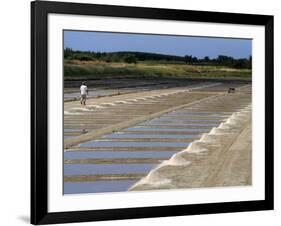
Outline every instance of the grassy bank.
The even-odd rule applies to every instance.
[[[182,78],[202,78],[200,77],[209,78],[228,78],[232,77],[237,78],[251,78],[251,69],[238,69],[221,66],[211,66],[193,65],[173,63],[149,62],[138,62],[137,64],[119,63],[109,63],[102,61],[79,61],[64,61],[64,75],[65,80],[88,79],[94,79],[124,77],[152,77],[173,78],[177,77]]]

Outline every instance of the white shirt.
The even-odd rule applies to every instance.
[[[81,93],[81,95],[86,95],[87,93],[87,86],[85,85],[81,85],[80,89]]]

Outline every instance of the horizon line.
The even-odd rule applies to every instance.
[[[181,55],[167,54],[158,52],[154,52],[138,51],[129,50],[119,51],[100,51],[86,50],[82,50],[74,49],[70,47],[64,47],[64,51],[66,49],[71,49],[73,51],[87,52],[102,53],[120,53],[124,52],[133,53],[140,53],[157,54],[167,56],[182,57],[189,56],[196,57],[198,59],[204,59],[205,57],[209,57],[211,59],[215,59],[219,56],[223,56],[232,57],[234,59],[248,59],[253,56],[250,53],[248,57],[236,57],[231,55],[221,54],[217,54],[217,56],[212,58],[210,56],[206,55],[205,56],[201,58],[191,54]]]

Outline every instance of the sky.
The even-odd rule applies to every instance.
[[[207,56],[211,58],[215,58],[219,55],[224,55],[231,56],[235,58],[247,58],[251,55],[252,47],[252,41],[245,39],[217,38],[202,37],[182,36],[158,35],[135,34],[123,33],[76,31],[64,31],[64,48],[71,48],[74,50],[86,51],[105,52],[128,51],[134,51],[156,53],[181,56],[190,55],[200,58]]]

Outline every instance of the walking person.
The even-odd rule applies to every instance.
[[[80,86],[81,98],[81,102],[80,100],[81,105],[86,105],[86,101],[88,93],[88,87],[86,86],[86,82],[82,82],[82,85]]]

